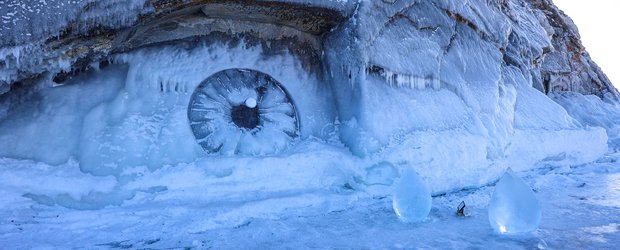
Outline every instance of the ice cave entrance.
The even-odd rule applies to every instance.
[[[299,123],[297,111],[291,98],[284,86],[267,74],[258,71],[247,69],[228,69],[216,73],[207,78],[196,88],[191,97],[188,109],[188,118],[193,133],[199,145],[208,153],[231,155],[263,155],[274,154],[287,148],[299,135]]]

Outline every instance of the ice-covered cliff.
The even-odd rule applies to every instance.
[[[548,0],[499,1],[468,1],[460,3],[451,3],[439,1],[351,1],[325,0],[321,1],[282,0],[278,1],[260,1],[266,3],[280,2],[325,8],[337,11],[346,16],[356,15],[355,19],[371,21],[376,30],[386,28],[412,9],[422,8],[426,5],[432,5],[426,12],[417,14],[414,18],[425,18],[427,23],[439,22],[446,15],[478,33],[487,42],[500,49],[505,63],[521,67],[528,67],[540,72],[532,76],[533,86],[542,91],[571,91],[602,96],[607,93],[618,94],[613,86],[588,55],[580,41],[577,26]],[[104,1],[88,0],[84,1],[54,0],[43,1],[35,0],[4,0],[0,5],[0,15],[2,19],[0,26],[0,43],[3,74],[0,79],[5,92],[11,83],[34,77],[38,74],[48,71],[55,74],[60,70],[69,70],[70,65],[81,59],[92,61],[107,56],[113,49],[109,43],[121,31],[132,26],[162,17],[171,12],[219,1],[188,1],[124,0]],[[363,10],[355,8],[371,3],[376,10],[391,10],[380,14],[373,12],[360,16]],[[420,20],[412,19],[410,23],[399,24],[431,32],[432,26],[420,26]],[[432,11],[439,11],[441,16],[431,16]],[[372,37],[381,34],[367,34]]]
[[[576,26],[548,0],[359,0],[237,0],[0,0],[0,245],[23,249],[44,247],[149,248],[264,246],[414,248],[476,248],[519,247],[560,248],[570,241],[577,247],[610,247],[617,242],[617,224],[608,224],[617,217],[618,150],[620,146],[620,95],[582,47]],[[486,214],[494,182],[510,167],[534,189],[542,207],[541,230],[517,239],[493,236]],[[416,185],[435,196],[424,208],[431,218],[420,225],[401,224],[392,209],[393,190],[417,174]],[[463,200],[473,212],[467,220],[447,215]],[[396,191],[396,205],[404,193]],[[569,206],[572,214],[585,216],[566,217]]]
[[[246,192],[261,190],[263,195],[331,190],[335,187],[359,190],[391,185],[403,168],[413,166],[435,194],[467,187],[484,185],[497,179],[508,166],[518,171],[530,169],[542,163],[573,164],[590,163],[618,144],[620,113],[617,91],[581,46],[577,29],[568,18],[548,0],[491,0],[449,1],[434,0],[320,1],[220,1],[216,0],[172,1],[147,0],[83,1],[52,0],[0,1],[0,157],[34,160],[43,164],[70,166],[89,174],[115,177],[116,184],[101,189],[103,199],[129,199],[138,191],[174,189],[178,184],[164,176],[186,175],[204,168],[207,172],[191,186],[209,186],[221,192],[200,199],[219,199],[224,194],[243,200],[252,198]],[[89,191],[62,197],[64,190],[44,191],[35,189],[26,198],[73,207],[90,206],[79,202]],[[223,84],[237,77],[264,79],[262,86]],[[233,117],[250,117],[265,123],[248,123]],[[217,74],[231,68],[243,73]],[[224,86],[208,88],[210,82],[216,82]]]

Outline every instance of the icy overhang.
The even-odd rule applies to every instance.
[[[344,16],[340,12],[327,8],[286,3],[278,2],[247,2],[215,1],[212,3],[202,5],[201,10],[208,18],[232,19],[244,21],[249,21],[261,23],[269,23],[282,25],[292,27],[298,30],[315,35],[320,35],[330,30],[335,26],[344,20]]]
[[[284,2],[227,1],[199,0],[173,7],[168,6],[169,0],[159,6],[158,2],[153,3],[157,9],[163,8],[168,11],[161,11],[149,20],[131,28],[115,38],[112,50],[116,52],[134,49],[138,47],[196,36],[203,36],[215,33],[221,33],[230,35],[241,34],[248,35],[263,40],[278,40],[288,38],[307,44],[319,50],[318,38],[346,19],[342,12],[328,8]]]
[[[133,12],[137,21],[132,25],[127,26],[111,27],[105,25],[106,20],[115,21],[110,15],[118,11],[105,9],[107,5],[96,7],[103,10],[93,14],[92,23],[74,17],[64,30],[50,31],[52,35],[46,40],[31,40],[25,44],[0,45],[2,55],[7,54],[0,59],[0,70],[5,73],[0,79],[0,87],[4,86],[4,92],[15,82],[27,82],[40,76],[47,71],[53,74],[61,72],[68,73],[82,70],[114,53],[119,53],[147,46],[170,42],[177,42],[198,36],[212,38],[222,35],[251,38],[255,44],[267,41],[271,46],[288,45],[294,46],[288,48],[307,58],[301,58],[309,64],[314,64],[319,55],[322,35],[344,21],[351,12],[355,2],[330,0],[316,1],[290,0],[270,1],[255,1],[237,0],[233,1],[213,0],[151,0],[144,2],[143,12]],[[87,6],[80,10],[74,10],[80,13],[87,13],[92,7]],[[270,43],[277,39],[281,44]]]

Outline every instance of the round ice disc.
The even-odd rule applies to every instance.
[[[188,108],[188,117],[192,131],[197,141],[207,153],[254,155],[274,154],[287,148],[299,136],[299,123],[296,109],[288,93],[281,84],[267,74],[253,70],[245,69],[228,69],[214,74],[202,82],[193,93]]]

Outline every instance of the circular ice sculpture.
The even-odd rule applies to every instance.
[[[503,234],[525,233],[533,231],[538,227],[541,217],[541,207],[531,188],[509,168],[496,185],[488,209],[489,222],[496,232]]]
[[[392,202],[393,208],[401,221],[410,223],[423,221],[427,217],[430,212],[432,203],[432,199],[430,191],[421,178],[417,175],[413,169],[407,167],[399,180],[395,185],[394,193]]]
[[[284,149],[298,136],[299,126],[297,111],[289,95],[279,82],[268,75],[254,70],[244,69],[228,69],[214,74],[202,82],[196,89],[191,97],[188,109],[188,116],[191,128],[197,141],[206,152],[230,155],[236,154],[247,155],[259,155],[272,154]]]

